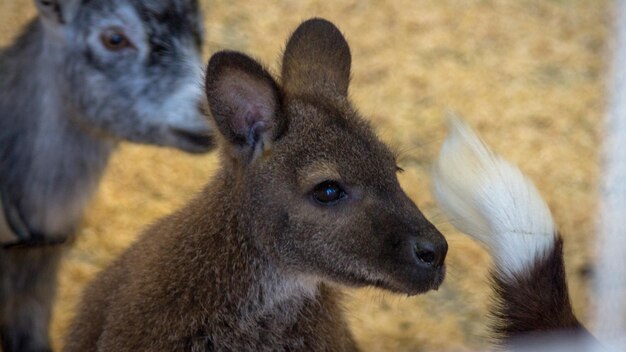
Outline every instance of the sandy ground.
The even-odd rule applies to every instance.
[[[588,269],[594,246],[594,213],[596,205],[604,91],[611,14],[608,0],[497,0],[299,1],[279,0],[233,4],[227,0],[205,1],[207,38],[205,56],[221,48],[238,49],[264,60],[276,73],[279,53],[288,35],[301,20],[318,15],[334,21],[347,36],[353,51],[353,82],[349,92],[360,111],[375,124],[382,138],[403,152],[401,182],[407,192],[431,220],[445,233],[450,243],[448,279],[439,291],[411,299],[371,289],[349,290],[346,305],[354,333],[365,351],[429,351],[481,349],[486,347],[486,310],[490,293],[485,276],[491,261],[483,249],[454,230],[433,204],[430,189],[430,167],[445,134],[445,111],[459,111],[481,134],[485,140],[534,179],[547,200],[566,241],[565,252],[574,305],[582,320],[589,321],[589,309],[594,305],[587,292],[593,273]],[[58,348],[84,284],[134,240],[138,231],[154,220],[180,206],[195,193],[217,168],[214,155],[190,156],[177,151],[143,146],[123,145],[110,164],[99,191],[87,212],[75,246],[67,255],[60,276],[60,289],[51,333]],[[35,13],[31,3],[23,0],[0,0],[0,44],[6,44]]]

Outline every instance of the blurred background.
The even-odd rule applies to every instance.
[[[219,49],[229,48],[247,52],[265,62],[276,73],[278,60],[287,37],[300,21],[317,15],[333,21],[346,35],[353,53],[353,78],[349,93],[362,114],[373,122],[382,138],[401,152],[400,166],[407,170],[399,176],[404,189],[446,236],[450,244],[447,280],[439,291],[410,299],[373,289],[347,290],[345,302],[353,332],[365,351],[429,351],[483,349],[488,344],[487,311],[490,292],[486,278],[491,259],[482,248],[454,230],[436,208],[431,195],[430,169],[445,134],[445,112],[454,111],[465,117],[495,150],[516,164],[533,179],[548,202],[565,240],[566,265],[575,311],[587,323],[594,303],[587,291],[594,274],[591,265],[593,261],[600,151],[610,43],[612,3],[606,0],[483,0],[305,1],[283,0],[237,2],[223,0],[203,1],[207,39],[203,52],[206,58]],[[179,207],[203,186],[217,168],[215,155],[192,156],[170,149],[123,144],[112,160],[98,192],[88,209],[75,244],[66,257],[60,275],[60,287],[52,330],[55,347],[59,348],[83,286],[101,269],[120,253],[147,224]],[[33,3],[25,0],[0,0],[0,45],[7,45],[35,15]]]

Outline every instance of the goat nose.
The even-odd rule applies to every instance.
[[[447,244],[445,241],[436,244],[431,241],[425,240],[417,240],[414,246],[414,252],[417,259],[420,264],[431,267],[437,268],[442,266],[444,262],[447,252]]]

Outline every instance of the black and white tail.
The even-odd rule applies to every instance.
[[[523,175],[519,169],[492,152],[480,138],[459,118],[451,118],[449,135],[445,141],[435,166],[433,179],[435,194],[440,207],[458,229],[484,244],[493,256],[495,265],[491,277],[496,296],[496,303],[492,310],[494,317],[494,331],[503,344],[511,346],[521,340],[547,332],[554,333],[559,332],[568,335],[587,334],[575,316],[570,304],[564,267],[562,243],[548,207],[531,181]]]

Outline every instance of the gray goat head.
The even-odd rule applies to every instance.
[[[58,67],[56,79],[65,82],[64,97],[73,109],[73,114],[87,128],[100,135],[142,143],[172,146],[190,152],[203,152],[211,147],[210,128],[202,113],[204,102],[201,86],[202,76],[200,55],[203,36],[202,17],[195,0],[158,0],[144,1],[122,0],[36,0],[47,38],[45,51],[53,66]]]

